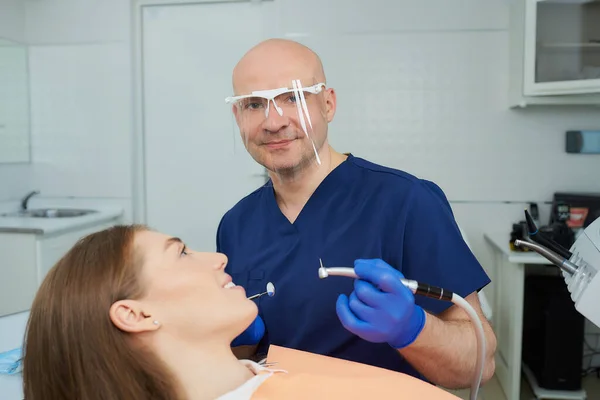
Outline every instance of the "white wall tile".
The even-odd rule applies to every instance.
[[[131,198],[131,110],[129,58],[127,45],[119,43],[60,46],[32,46],[31,51],[32,91],[32,152],[35,172],[34,185],[46,196],[54,197],[59,196],[123,198]]]
[[[16,199],[25,194],[29,190],[29,182],[31,169],[28,164],[0,163],[0,201],[12,199]],[[25,2],[21,0],[0,0],[0,38],[3,38],[23,43],[25,39]],[[5,86],[0,85],[0,90],[4,90]]]
[[[4,45],[0,43],[0,163],[25,163],[30,161],[29,77],[28,68],[28,50],[26,46],[10,44]]]
[[[0,38],[4,38],[23,43],[25,40],[25,22],[26,6],[24,0],[0,0]]]
[[[28,164],[0,164],[0,202],[10,200],[18,200],[28,193],[29,191],[33,190],[31,184],[33,172],[31,166]]]
[[[129,40],[130,30],[130,10],[132,2],[125,0],[47,0],[43,1],[27,1],[26,16],[26,29],[28,42],[32,44],[66,44],[98,42],[119,42]]]
[[[382,0],[360,1],[334,0],[306,0],[300,1],[285,0],[279,2],[280,11],[279,18],[276,22],[284,32],[292,35],[301,34],[310,36],[315,35],[349,33],[355,35],[366,33],[376,33],[406,31],[420,31],[425,32],[436,31],[489,30],[506,29],[508,25],[508,15],[507,2],[499,0],[486,1],[474,0]]]

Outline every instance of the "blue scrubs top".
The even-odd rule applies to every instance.
[[[353,267],[355,259],[380,258],[401,271],[407,278],[448,289],[464,297],[485,287],[491,281],[462,238],[449,204],[442,190],[434,183],[417,178],[405,172],[381,166],[349,154],[347,159],[327,176],[309,199],[294,223],[290,223],[278,207],[271,182],[245,197],[223,216],[217,232],[217,251],[227,254],[229,261],[226,272],[251,295],[264,291],[267,283],[272,282],[277,290],[274,297],[264,296],[258,299],[259,314],[265,322],[266,333],[258,350],[266,353],[268,344],[272,344],[340,358],[406,373],[424,379],[397,351],[384,343],[370,343],[349,332],[341,325],[335,310],[337,296],[342,293],[351,295],[354,279],[334,276],[323,279],[318,278],[319,257],[326,267]],[[415,301],[431,314],[438,314],[453,304],[416,295]]]

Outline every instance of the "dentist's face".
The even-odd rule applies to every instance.
[[[278,105],[283,111],[279,115],[273,103],[269,103],[268,117],[265,113],[265,107],[257,109],[234,105],[232,109],[246,148],[255,161],[271,171],[285,175],[294,173],[307,166],[314,165],[315,156],[314,151],[320,152],[327,140],[328,123],[332,121],[335,111],[335,94],[332,88],[326,88],[319,94],[304,93],[306,103],[302,104],[293,94],[279,95]],[[293,87],[292,81],[299,80],[303,88],[326,81],[320,61],[315,54],[303,46],[287,41],[268,41],[247,53],[234,69],[233,82],[235,95],[244,95],[257,91]],[[302,109],[303,117],[298,112],[298,105]],[[250,105],[257,104],[250,101]]]
[[[135,234],[135,251],[142,256],[141,284],[145,289],[145,295],[139,300],[161,324],[161,329],[183,340],[192,341],[205,340],[211,337],[227,337],[232,340],[254,321],[258,311],[254,302],[248,300],[244,289],[232,283],[231,277],[224,272],[228,257],[219,253],[202,253],[188,249],[180,239],[152,231],[142,231]]]

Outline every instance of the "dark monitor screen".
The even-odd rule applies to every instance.
[[[560,216],[561,212],[560,204],[565,204],[569,206],[570,214],[566,224],[573,228],[585,228],[595,220],[600,217],[600,193],[559,193],[554,194],[551,214],[550,219],[550,224],[561,220]]]

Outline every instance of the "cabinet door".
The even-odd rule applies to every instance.
[[[0,233],[0,317],[28,310],[34,298],[37,287],[35,243],[36,238],[34,234],[14,233],[3,233]]]
[[[527,0],[525,19],[524,90],[526,95],[531,96],[573,94],[600,93],[600,0]]]

